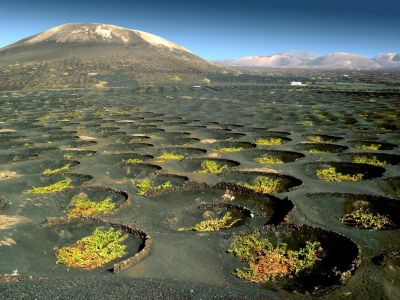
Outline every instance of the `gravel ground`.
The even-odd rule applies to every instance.
[[[135,279],[119,277],[101,278],[97,277],[89,278],[55,279],[51,279],[36,281],[27,281],[12,283],[0,283],[0,299],[53,299],[72,299],[76,300],[81,299],[111,299],[115,300],[120,299],[248,299],[239,290],[219,288],[191,283],[168,281],[149,279]]]

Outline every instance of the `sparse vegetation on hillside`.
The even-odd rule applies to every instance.
[[[130,36],[132,33],[126,29],[121,29],[126,32],[114,34],[112,40],[105,39],[99,35],[96,30],[97,24],[92,24],[87,37],[77,37],[75,33],[75,39],[83,38],[79,43],[82,47],[75,47],[67,43],[57,44],[58,42],[47,43],[54,35],[62,36],[62,40],[77,31],[71,27],[78,28],[77,32],[84,32],[79,29],[79,25],[68,25],[50,35],[40,42],[35,41],[31,44],[17,43],[18,52],[24,57],[24,63],[13,63],[14,57],[14,50],[2,55],[2,61],[7,62],[0,71],[0,90],[53,89],[78,88],[85,88],[96,89],[102,92],[107,88],[114,87],[136,87],[140,84],[160,83],[165,84],[199,84],[209,86],[213,81],[209,78],[205,78],[205,74],[210,73],[223,75],[223,70],[216,66],[205,61],[189,52],[182,54],[187,51],[181,47],[179,53],[172,51],[159,51],[158,43],[153,39],[151,43],[144,42],[142,47],[135,47],[136,43],[131,44],[116,40],[118,36]],[[46,59],[38,60],[37,56],[41,53],[47,53]],[[137,39],[144,39],[149,36],[138,36]],[[14,91],[16,97],[20,95]],[[90,44],[90,49],[86,46]],[[109,30],[114,31],[115,28]]]
[[[170,80],[175,81],[181,81],[182,79],[177,75],[173,75],[175,76],[170,77]]]

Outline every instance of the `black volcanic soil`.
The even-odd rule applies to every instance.
[[[285,74],[258,76],[269,84],[225,84],[210,86],[157,85],[128,89],[34,91],[4,92],[0,94],[0,140],[4,146],[0,148],[0,200],[0,220],[14,220],[0,223],[0,299],[156,299],[208,299],[212,298],[285,299],[301,299],[317,297],[324,299],[395,299],[400,292],[398,263],[393,258],[384,266],[376,265],[372,259],[381,255],[398,251],[400,240],[398,227],[378,231],[362,230],[341,224],[338,219],[347,209],[348,199],[361,198],[371,202],[376,210],[383,214],[390,208],[389,216],[397,215],[399,192],[400,97],[384,85],[372,83],[360,86],[359,81],[370,78],[360,73],[357,81],[337,89],[317,84],[298,89],[288,87],[291,80],[313,81],[310,74]],[[111,273],[112,264],[94,271],[72,270],[57,264],[53,249],[65,240],[74,241],[86,233],[87,224],[82,221],[82,229],[77,230],[70,224],[43,226],[47,218],[64,216],[70,200],[78,191],[86,191],[99,201],[111,193],[118,204],[118,211],[98,217],[108,224],[124,224],[150,237],[145,251],[140,252],[139,239],[130,249],[130,254],[141,253],[131,266],[115,275]],[[318,291],[308,282],[295,278],[289,289],[246,282],[233,276],[233,271],[241,265],[238,259],[227,253],[233,235],[266,227],[271,237],[289,241],[300,237],[320,239],[330,252],[330,262],[324,268],[312,270],[314,278],[327,278],[318,282]],[[217,232],[202,233],[176,230],[201,220],[204,211],[216,208],[233,209],[251,210],[254,218],[247,217],[235,227]],[[360,172],[378,170],[363,180],[356,182],[332,182],[319,180],[315,173],[316,169],[332,165],[345,174],[349,167]],[[268,176],[286,179],[289,185],[276,195],[261,195],[239,187],[243,183],[253,183],[256,176]],[[71,177],[74,187],[61,192],[32,196],[23,192],[34,186],[44,186]],[[172,187],[144,196],[138,195],[137,183],[144,178],[158,186],[170,180]],[[351,162],[357,153],[389,162],[383,168],[373,168]],[[228,167],[219,174],[206,174],[199,171],[204,160],[211,160]],[[270,146],[253,146],[258,137],[284,138],[284,143]],[[42,176],[44,169],[61,167],[69,163],[72,169],[53,175]],[[260,156],[281,159],[282,163],[262,164],[254,160]],[[386,146],[377,150],[359,148],[365,141]],[[175,159],[157,158],[166,151],[180,156]],[[382,117],[372,118],[373,111],[390,121],[390,128],[381,122]],[[341,81],[342,73],[329,74],[331,80]],[[323,137],[314,144],[309,139],[310,135]],[[341,271],[330,277],[332,266]],[[222,148],[233,148],[232,152],[214,151]],[[387,78],[391,82],[396,80],[394,75]],[[334,245],[329,245],[330,238],[336,241]],[[375,92],[371,94],[360,93],[367,90]]]

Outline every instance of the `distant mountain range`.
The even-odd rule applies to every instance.
[[[213,61],[215,64],[227,67],[247,67],[270,68],[302,68],[341,69],[371,69],[394,68],[400,68],[400,53],[390,53],[380,54],[373,58],[370,58],[356,54],[346,53],[335,53],[321,56],[317,56],[309,52],[304,52],[288,51],[286,52],[280,52],[276,54],[265,56],[252,56],[242,57],[238,59]]]

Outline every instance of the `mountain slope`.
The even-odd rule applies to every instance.
[[[198,83],[205,82],[208,74],[220,73],[222,69],[202,59],[183,47],[167,40],[149,33],[105,24],[65,24],[32,36],[0,49],[0,89],[23,89],[95,87],[101,88],[108,86],[134,86],[140,84],[163,83]]]
[[[190,51],[172,42],[152,34],[146,32],[124,28],[117,26],[106,24],[67,24],[58,26],[46,31],[19,41],[4,48],[1,50],[13,49],[26,46],[50,43],[58,43],[66,45],[71,44],[109,44],[130,46],[134,46],[140,43],[146,43],[151,46],[162,47],[172,50],[179,50],[183,52],[190,52]]]

